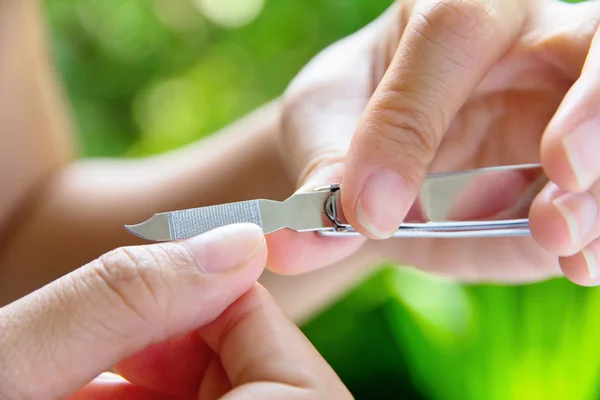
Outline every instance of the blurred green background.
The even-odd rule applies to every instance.
[[[140,156],[171,150],[206,136],[282,93],[289,81],[319,50],[370,22],[391,4],[391,0],[45,0],[53,47],[78,125],[84,156]],[[561,279],[520,287],[461,285],[390,265],[382,267],[331,308],[302,328],[358,399],[562,399],[600,399],[600,290],[579,288]]]

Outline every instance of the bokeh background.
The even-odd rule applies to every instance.
[[[282,93],[289,81],[319,50],[364,26],[389,6],[393,0],[45,0],[52,46],[76,118],[83,156],[142,156],[166,151],[201,139]],[[562,279],[526,286],[462,285],[387,264],[329,309],[301,328],[336,370],[357,399],[425,399],[429,400],[486,399],[548,399],[583,400],[600,398],[600,290],[577,287]]]

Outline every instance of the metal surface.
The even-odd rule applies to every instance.
[[[325,202],[330,195],[329,188],[324,188],[313,192],[296,194],[283,202],[262,199],[238,202],[156,214],[146,221],[136,225],[125,225],[126,229],[132,233],[146,240],[159,241],[177,240],[192,237],[221,226],[237,223],[253,223],[261,227],[266,234],[286,228],[301,232],[334,229],[333,225],[323,212]]]
[[[396,238],[462,238],[495,237],[524,236],[530,235],[528,224],[528,219],[520,219],[518,220],[497,221],[498,223],[475,222],[469,223],[411,223],[403,224],[393,236]],[[329,232],[324,231],[319,233],[324,236],[359,236],[360,234],[350,227],[349,229]]]
[[[447,173],[431,174],[426,177],[417,198],[394,237],[449,238],[494,237],[507,236],[523,236],[530,235],[528,216],[531,203],[543,187],[547,184],[548,180],[539,164],[494,167]],[[344,222],[338,199],[341,189],[337,189],[327,201],[325,212],[337,228],[333,231],[319,232],[325,236],[353,236],[360,235],[350,225]]]
[[[424,181],[417,199],[394,237],[449,238],[492,237],[529,235],[528,216],[531,202],[548,181],[539,164],[487,168],[472,170],[428,175]],[[157,241],[184,239],[224,225],[243,222],[250,222],[262,227],[265,234],[286,228],[300,232],[315,231],[325,236],[355,236],[360,234],[344,220],[340,205],[339,195],[343,189],[340,185],[335,184],[328,187],[318,188],[313,192],[296,194],[283,202],[268,200],[253,200],[157,214],[141,224],[125,227],[131,232],[145,239]]]

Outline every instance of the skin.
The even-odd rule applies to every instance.
[[[269,267],[278,274],[302,275],[293,279],[265,272],[261,279],[289,315],[301,321],[336,298],[379,261],[391,260],[467,281],[529,282],[562,274],[580,284],[595,285],[588,263],[596,251],[595,232],[582,236],[569,227],[555,199],[559,194],[578,193],[590,186],[588,198],[597,199],[592,173],[576,179],[564,149],[564,138],[593,113],[594,80],[582,71],[594,71],[594,37],[597,27],[597,2],[569,5],[552,1],[498,2],[469,1],[437,3],[409,1],[399,2],[373,24],[325,50],[304,69],[286,92],[281,110],[276,102],[217,134],[214,139],[164,156],[135,161],[111,160],[77,161],[67,112],[51,66],[35,0],[18,2],[0,1],[3,33],[0,38],[2,54],[12,55],[0,59],[2,134],[0,183],[3,189],[0,211],[0,234],[4,239],[0,254],[0,282],[4,305],[118,246],[140,243],[122,230],[122,224],[140,221],[158,211],[260,197],[282,199],[292,193],[295,181],[301,190],[335,181],[344,182],[344,214],[368,239],[329,239],[283,231],[269,236]],[[391,202],[390,227],[394,218],[401,220],[425,172],[540,161],[554,183],[539,196],[531,212],[533,237],[477,240],[379,240],[358,220],[355,210],[361,186],[374,170],[401,171],[404,200]],[[568,200],[578,210],[595,208],[594,203]],[[590,220],[597,230],[596,218],[576,218],[579,226]],[[500,47],[491,49],[483,39],[492,37]],[[18,40],[6,40],[7,33],[16,31]],[[153,194],[140,203],[140,192]],[[395,194],[378,196],[389,203]],[[41,251],[30,251],[33,242]],[[158,185],[155,171],[162,171]]]
[[[200,143],[160,156],[134,160],[114,159],[79,159],[68,112],[48,52],[38,2],[29,0],[15,2],[0,0],[0,54],[7,55],[0,58],[0,157],[0,239],[0,305],[10,302],[71,271],[106,252],[120,246],[144,243],[125,231],[123,225],[144,221],[156,212],[262,197],[282,200],[292,193],[293,185],[282,171],[277,141],[280,104],[272,102]]]
[[[191,398],[201,395],[282,395],[287,398],[349,396],[337,378],[256,282],[266,261],[273,271],[291,275],[316,270],[294,281],[267,274],[262,277],[282,305],[298,304],[308,297],[312,311],[335,297],[367,266],[386,258],[468,281],[520,282],[545,279],[563,272],[577,284],[600,284],[595,261],[600,255],[597,197],[600,167],[595,160],[595,126],[598,53],[595,38],[600,14],[597,1],[572,6],[554,1],[402,1],[372,25],[321,53],[294,81],[285,95],[282,110],[274,103],[208,141],[167,155],[138,161],[108,160],[76,161],[69,120],[48,59],[36,1],[0,1],[0,51],[11,56],[0,58],[1,161],[0,233],[4,239],[0,254],[0,289],[6,303],[60,276],[64,277],[0,310],[5,328],[0,336],[0,383],[4,397],[143,398]],[[263,248],[249,261],[232,262],[228,273],[207,272],[196,257],[210,252],[179,243],[115,251],[70,274],[64,274],[112,248],[136,242],[122,231],[122,223],[141,220],[158,211],[260,197],[283,199],[293,188],[292,180],[303,190],[337,180],[343,183],[342,203],[347,220],[367,237],[344,240],[281,232],[268,237],[269,256]],[[530,213],[533,237],[483,240],[382,240],[404,219],[426,172],[541,161],[552,182],[538,197]],[[153,374],[161,368],[187,371],[190,365],[203,366],[189,375],[164,373],[162,383]],[[87,382],[113,366],[127,381],[107,375]],[[278,156],[279,139],[286,158]],[[249,359],[231,356],[249,353]],[[29,351],[34,342],[40,351]]]
[[[123,225],[143,221],[156,212],[258,198],[283,200],[294,192],[294,183],[285,172],[280,147],[281,103],[275,100],[201,142],[159,156],[133,160],[115,159],[79,159],[70,115],[50,57],[38,2],[33,0],[14,1],[0,0],[0,53],[7,56],[0,57],[0,143],[0,192],[0,306],[8,304],[118,247],[146,244],[123,229]],[[259,280],[271,293],[288,316],[298,323],[305,321],[333,301],[368,271],[374,260],[373,254],[363,253],[322,270],[292,278],[265,271]],[[287,253],[287,257],[299,257],[306,253],[297,249]],[[269,253],[268,265],[279,262]],[[277,243],[269,246],[277,255]]]
[[[284,174],[274,168],[280,164],[272,130],[276,126],[277,104],[272,104],[200,144],[161,156],[138,160],[107,159],[66,162],[44,178],[38,177],[40,184],[22,195],[22,202],[11,213],[13,220],[0,234],[6,238],[0,251],[0,291],[3,302],[13,300],[69,272],[103,253],[120,246],[145,243],[126,231],[122,225],[141,222],[158,212],[264,197],[268,198],[285,199],[292,187]],[[273,178],[251,180],[252,176]],[[31,243],[36,243],[36,251],[31,251]],[[35,175],[35,171],[22,171]],[[78,247],[70,248],[77,241]]]
[[[598,206],[600,167],[594,153],[600,144],[596,129],[598,79],[594,76],[600,62],[597,30],[600,17],[600,2],[592,1],[574,5],[552,0],[446,0],[398,1],[387,13],[364,29],[325,50],[308,65],[290,85],[284,99],[282,140],[289,157],[288,168],[303,188],[333,181],[342,182],[342,205],[346,219],[364,235],[378,244],[369,246],[386,259],[470,281],[530,282],[564,274],[579,285],[596,285],[600,283],[596,258],[600,259]],[[415,239],[385,240],[406,217],[426,173],[540,162],[551,181],[538,195],[529,213],[533,237],[472,240]],[[331,249],[322,238],[307,238],[282,232],[280,252],[294,235],[294,246],[313,246],[314,251],[301,263],[281,257],[275,267],[278,272],[292,274],[304,271],[306,263],[316,268],[361,249],[366,239],[346,243],[347,249],[325,256]]]
[[[353,398],[338,377],[298,328],[277,306],[273,298],[256,281],[262,272],[267,258],[266,242],[261,229],[251,223],[223,227],[183,242],[123,248],[107,253],[96,260],[0,310],[3,329],[0,335],[0,396],[4,399],[164,399],[222,399],[257,398],[272,399]],[[118,374],[106,373],[112,367]]]

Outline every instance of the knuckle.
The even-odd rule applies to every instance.
[[[442,0],[435,9],[434,16],[438,21],[447,21],[445,27],[451,32],[457,35],[467,38],[475,38],[483,34],[496,30],[499,26],[499,15],[491,0]]]
[[[409,107],[402,107],[396,106],[394,109],[388,108],[378,113],[379,124],[382,125],[374,129],[373,134],[378,137],[376,141],[378,147],[381,152],[393,152],[395,157],[411,158],[421,165],[427,165],[433,160],[440,140],[435,127],[429,116],[415,108]]]
[[[429,8],[416,14],[416,22],[414,29],[420,36],[443,47],[452,42],[452,38],[456,37],[467,41],[480,40],[482,36],[489,36],[493,34],[497,34],[502,27],[499,14],[491,0],[440,0]]]
[[[190,256],[185,254],[183,250],[174,250],[176,246],[167,247],[160,246],[142,246],[129,248],[123,247],[112,251],[100,257],[96,262],[92,263],[92,274],[99,279],[113,305],[115,304],[128,313],[146,322],[162,317],[171,312],[171,295],[172,291],[167,276],[171,266],[189,265]]]
[[[148,312],[141,309],[135,299],[143,295],[142,285],[139,285],[139,275],[137,266],[135,261],[130,259],[123,248],[119,248],[102,256],[91,264],[91,273],[101,284],[104,293],[112,307],[120,310],[124,310],[128,316],[132,315],[146,322]]]

